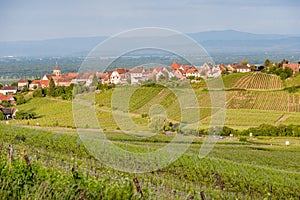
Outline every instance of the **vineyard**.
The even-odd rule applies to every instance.
[[[231,89],[237,89],[256,90],[279,90],[283,89],[283,85],[281,80],[280,77],[273,75],[262,73],[248,73],[243,76],[242,76],[233,83],[232,83]]]
[[[300,95],[297,93],[289,93],[285,90],[277,91],[244,91],[239,90],[235,91],[226,91],[226,117],[225,126],[244,127],[257,126],[262,123],[276,124],[280,122],[284,124],[292,123],[297,124],[300,119]],[[180,107],[177,98],[171,90],[164,88],[141,87],[134,92],[130,99],[129,106],[130,116],[135,123],[140,124],[147,125],[148,121],[147,115],[152,106],[159,104],[165,109],[168,120],[176,122],[180,121],[181,115]],[[55,99],[45,98],[34,98],[25,104],[17,106],[18,110],[28,111],[32,111],[36,113],[38,117],[30,120],[15,120],[9,122],[13,124],[19,124],[33,126],[62,127],[75,128],[72,110],[72,102]],[[95,95],[95,105],[93,105],[95,109],[97,117],[102,128],[106,130],[116,130],[119,126],[115,123],[112,111],[111,97],[113,93],[111,89]],[[211,116],[216,111],[210,106],[215,99],[211,99],[211,92],[200,89],[196,89],[195,94],[198,100],[199,104],[193,107],[199,110],[200,114],[200,121],[202,126],[207,127],[210,122]],[[87,100],[92,105],[92,96],[82,96],[82,100]],[[82,113],[82,118],[89,118],[83,110]],[[218,97],[218,91],[214,91],[214,97]],[[85,127],[88,122],[86,122],[80,126]],[[243,113],[238,118],[237,113]],[[286,116],[280,119],[281,114]],[[120,97],[120,101],[124,100]]]
[[[14,199],[18,198],[27,199],[97,199],[101,198],[108,199],[201,199],[204,193],[208,199],[262,199],[266,198],[277,199],[298,199],[300,195],[299,152],[300,140],[295,138],[289,138],[291,144],[289,148],[285,148],[285,138],[272,139],[266,138],[255,139],[248,142],[239,142],[238,138],[229,138],[218,142],[207,157],[201,159],[197,156],[203,140],[199,138],[194,140],[188,151],[179,159],[172,164],[160,170],[142,174],[121,172],[107,167],[89,155],[78,137],[74,134],[57,133],[33,129],[29,129],[0,124],[0,186],[0,197],[7,199]],[[172,140],[172,136],[158,135],[145,139],[140,139],[118,133],[106,133],[107,138],[126,150],[136,152],[146,152],[150,149],[155,150],[164,146],[168,142]],[[134,184],[137,179],[138,185]]]
[[[300,112],[300,96],[297,94],[291,94],[285,91],[275,91],[277,92],[271,91],[266,92],[246,91],[237,91],[239,92],[234,92],[232,97],[227,101],[227,108],[230,109],[246,109],[265,110],[269,110],[289,112]]]

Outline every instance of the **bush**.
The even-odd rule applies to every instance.
[[[4,120],[5,118],[5,117],[2,111],[0,109],[0,120]]]
[[[242,137],[238,139],[240,140],[238,141],[243,142],[247,142],[247,138],[243,137]]]
[[[36,117],[36,113],[32,112],[18,111],[17,110],[15,118],[18,119],[34,119]]]

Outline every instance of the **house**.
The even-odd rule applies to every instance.
[[[176,70],[180,68],[180,67],[179,63],[175,61],[170,67],[172,68],[170,69]]]
[[[140,67],[137,67],[130,69],[129,70],[126,77],[130,79],[131,84],[134,84],[139,83],[145,81],[145,77],[146,78],[143,73],[145,72],[144,67],[142,66],[138,66]]]
[[[249,66],[245,65],[234,65],[233,67],[235,71],[236,69],[236,72],[243,73],[250,72],[251,70],[251,68]]]
[[[48,80],[36,80],[32,81],[29,85],[29,90],[34,90],[40,88],[45,88],[49,86],[50,81]]]
[[[224,64],[218,64],[217,66],[221,72],[228,70],[227,69],[226,65]]]
[[[4,115],[6,120],[10,118],[15,119],[16,112],[18,111],[17,109],[13,108],[5,108],[1,107],[0,109],[0,113],[2,111]]]
[[[199,72],[195,67],[192,67],[186,71],[186,77],[200,77],[200,73]]]
[[[17,87],[15,86],[5,86],[0,89],[0,93],[4,95],[11,95],[16,93],[17,91]]]
[[[6,101],[10,104],[14,104],[15,102],[15,100],[13,96],[11,95],[3,95],[1,92],[0,95],[0,104],[2,104],[2,101]]]
[[[175,77],[175,76],[172,69],[169,67],[162,67],[161,69],[160,67],[160,71],[155,75],[155,80],[157,81],[161,79],[169,80],[174,77]]]
[[[208,63],[204,63],[202,66],[202,68],[207,68],[211,69],[215,66],[211,63],[209,61]]]
[[[286,64],[281,65],[284,67],[282,68],[286,68],[287,67],[292,69],[294,75],[296,72],[299,72],[300,66],[300,64],[298,63],[288,63]]]
[[[207,77],[210,78],[215,78],[221,76],[222,71],[220,69],[217,65],[216,67],[214,67],[207,73]]]
[[[119,84],[120,82],[121,77],[117,70],[115,69],[110,76],[110,83],[115,84]]]
[[[98,79],[98,83],[99,82],[102,84],[108,84],[110,83],[110,79],[109,78],[111,74],[112,73],[106,72],[97,72],[96,75]]]
[[[56,60],[56,64],[53,70],[53,73],[51,74],[45,74],[42,79],[43,80],[48,80],[50,81],[52,77],[54,80],[54,77],[59,77],[63,74],[61,74],[61,70],[58,66],[58,62]]]
[[[182,72],[184,71],[182,70],[178,68],[178,70],[177,68],[174,72],[174,76],[178,79],[181,80],[185,80],[186,78],[186,73]]]
[[[69,81],[68,85],[66,85],[64,86],[68,86],[73,83],[74,84],[84,83],[87,87],[91,84],[94,77],[96,75],[97,79],[98,77],[96,72],[79,72],[76,77],[66,76],[64,76],[57,78],[57,82],[63,81],[64,78],[66,80],[65,84],[67,84],[67,81]],[[54,80],[55,82],[55,79]],[[62,87],[62,84],[61,85]]]
[[[27,89],[29,85],[29,81],[26,79],[20,79],[18,82],[18,90],[22,90],[26,85]]]
[[[191,66],[183,64],[184,65],[181,65],[179,69],[180,69],[184,72],[186,72],[190,67],[191,69]]]
[[[240,73],[244,73],[252,71],[251,70],[251,64],[244,65],[237,63],[231,63],[233,64],[229,64],[227,67],[227,69],[229,72],[233,72],[235,71]]]

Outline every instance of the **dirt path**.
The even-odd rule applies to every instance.
[[[284,121],[289,117],[292,115],[288,114],[283,114],[275,121],[275,125],[276,125],[280,124],[278,123]]]

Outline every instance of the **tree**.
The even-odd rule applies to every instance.
[[[268,59],[266,59],[264,63],[265,68],[269,68],[271,64],[270,60]]]
[[[223,70],[221,74],[224,75],[228,75],[230,73],[226,70]]]
[[[90,86],[95,87],[96,87],[98,83],[98,79],[95,73],[92,80],[92,81],[90,85]]]
[[[251,65],[250,67],[251,71],[255,71],[256,70],[256,66],[255,65]]]
[[[22,94],[18,94],[20,95],[15,96],[16,100],[16,104],[18,105],[26,103],[26,101],[23,95]]]
[[[0,83],[0,89],[3,88],[3,84]]]
[[[1,104],[2,104],[3,107],[9,107],[10,105],[8,101],[7,100],[3,100]]]
[[[283,72],[287,74],[287,77],[291,77],[293,74],[293,72],[291,68],[287,67],[285,67],[283,71]]]
[[[13,82],[9,85],[18,87],[18,83],[17,82]]]
[[[29,90],[28,86],[26,85],[22,88],[21,92],[28,92]]]
[[[43,90],[40,88],[39,88],[33,91],[33,97],[44,97],[45,95],[44,90]]]
[[[53,96],[56,88],[55,83],[52,77],[51,80],[50,80],[48,89],[47,94],[49,96]]]
[[[92,80],[92,81],[89,87],[89,91],[95,91],[97,87],[98,83],[98,79],[95,73]]]

